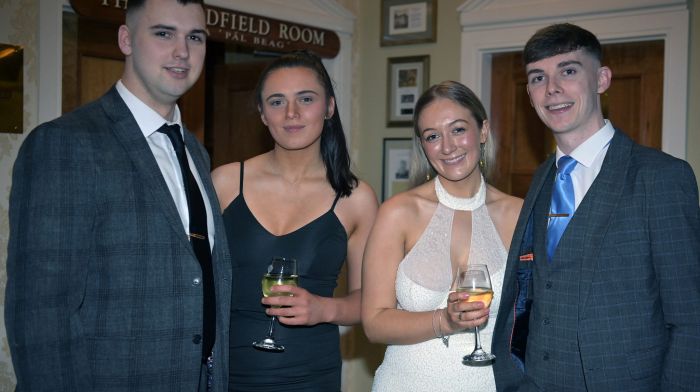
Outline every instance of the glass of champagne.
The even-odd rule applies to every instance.
[[[296,260],[292,258],[278,257],[274,257],[268,267],[267,272],[262,278],[262,292],[265,297],[278,296],[291,296],[292,294],[288,292],[274,292],[270,289],[276,285],[287,285],[296,286],[298,278],[296,264]],[[285,347],[275,342],[274,337],[274,324],[277,317],[272,315],[267,335],[263,340],[253,342],[253,346],[259,349],[270,351],[275,351],[279,352],[284,351]]]
[[[458,270],[457,281],[457,292],[467,292],[469,295],[468,302],[475,302],[480,301],[484,303],[486,307],[490,306],[493,296],[493,292],[489,272],[487,266],[483,264],[470,264],[464,269]],[[487,352],[482,349],[480,340],[479,327],[475,327],[475,348],[472,353],[463,357],[463,364],[471,366],[479,366],[488,365],[495,359],[495,355]]]

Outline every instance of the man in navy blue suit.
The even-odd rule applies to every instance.
[[[544,162],[535,174],[518,221],[508,259],[501,304],[494,331],[493,350],[497,357],[494,369],[498,391],[671,391],[696,390],[700,384],[700,211],[696,179],[688,163],[659,151],[638,145],[602,116],[600,96],[611,84],[612,71],[601,63],[601,45],[591,32],[567,23],[548,26],[535,33],[524,49],[528,93],[533,107],[552,132],[557,144],[556,153]],[[569,169],[561,171],[566,161]],[[569,208],[558,207],[569,202]]]

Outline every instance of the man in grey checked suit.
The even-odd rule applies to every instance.
[[[100,99],[32,130],[24,143],[15,162],[10,202],[10,231],[5,319],[18,391],[226,391],[228,368],[227,360],[231,270],[222,220],[209,174],[209,157],[193,135],[183,128],[189,165],[205,202],[207,234],[210,245],[215,293],[215,336],[206,336],[204,303],[208,273],[201,267],[188,238],[188,204],[179,163],[167,136],[156,131],[165,123],[182,125],[176,100],[194,84],[202,70],[206,48],[206,23],[201,1],[169,0],[130,0],[125,24],[119,28],[118,43],[125,56],[125,67],[121,80]],[[214,341],[213,355],[202,348],[205,341]],[[204,359],[213,360],[213,369],[206,367]]]
[[[571,174],[575,199],[575,211],[550,259],[545,248],[549,220],[558,217],[550,209],[556,168],[554,155],[546,160],[536,172],[523,206],[510,250],[499,312],[496,322],[492,347],[495,354],[494,372],[498,391],[695,391],[700,385],[700,214],[696,179],[689,164],[659,151],[638,145],[603,117],[599,98],[611,83],[612,71],[601,64],[601,46],[593,34],[575,25],[558,23],[538,31],[527,43],[524,54],[530,100],[541,119],[552,131],[557,144],[556,158],[567,155],[578,161]]]

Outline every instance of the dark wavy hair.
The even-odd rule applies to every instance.
[[[523,60],[525,65],[550,57],[571,52],[582,49],[595,58],[600,62],[602,61],[602,51],[600,43],[595,35],[589,31],[573,24],[567,23],[560,23],[551,25],[538,30],[527,42],[523,51]]]
[[[343,197],[349,196],[358,183],[358,179],[350,169],[350,158],[340,118],[332,82],[319,57],[310,51],[296,51],[282,55],[271,62],[261,74],[255,92],[256,105],[261,110],[263,103],[262,91],[269,75],[277,69],[302,67],[313,71],[325,91],[326,100],[333,98],[335,103],[332,117],[325,120],[321,136],[320,152],[326,169],[327,178],[335,192]]]

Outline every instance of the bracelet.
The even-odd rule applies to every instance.
[[[442,313],[444,313],[439,310],[443,310],[439,308],[434,311],[432,319],[432,323],[433,329],[434,332],[436,337],[441,339],[446,348],[447,347],[449,346],[449,336],[444,336],[442,330],[441,326],[442,318]],[[435,328],[435,316],[436,312],[438,315],[438,326],[439,327]]]
[[[441,337],[438,333],[437,329],[435,325],[435,316],[438,311],[439,311],[439,307],[438,309],[435,309],[432,316],[432,326],[434,334],[436,338],[440,338]]]
[[[440,336],[445,347],[449,347],[449,336],[444,336],[441,328],[442,314],[444,312],[440,312],[439,314],[438,329],[440,333]]]

